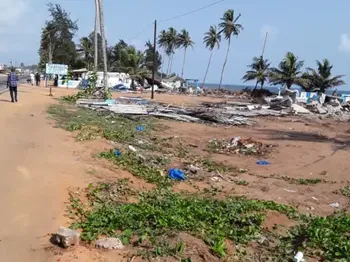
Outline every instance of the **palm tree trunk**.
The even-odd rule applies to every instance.
[[[257,81],[255,86],[253,90],[254,91],[255,91],[258,85],[258,81]]]
[[[184,51],[184,55],[182,69],[181,78],[183,78],[184,72],[185,62],[186,58],[186,54],[187,48],[185,48]]]
[[[171,56],[171,60],[170,64],[169,75],[171,74],[173,61],[174,53],[172,53]]]
[[[204,88],[206,80],[206,79],[209,69],[210,66],[213,53],[213,51],[212,49],[209,60],[205,74],[204,79],[202,85],[203,89]]]
[[[165,52],[163,47],[162,50],[162,59],[161,64],[162,62],[161,67],[161,83],[163,79],[163,74],[164,62],[165,58],[164,60],[164,54]]]
[[[95,20],[94,37],[94,70],[97,71],[98,63],[98,31],[99,13],[99,5],[98,0],[95,0]]]
[[[227,62],[230,49],[230,45],[231,39],[230,37],[228,41],[228,46],[226,55],[222,70],[221,75],[219,87],[220,90],[221,87],[223,78],[225,67]]]
[[[171,55],[169,55],[168,58],[168,64],[166,74],[166,78],[169,74],[170,66],[171,59]]]
[[[107,75],[107,70],[108,72],[107,63],[107,58],[106,41],[105,32],[104,21],[103,4],[103,0],[99,0],[99,2],[100,26],[102,41],[103,56],[104,72],[104,85],[106,93],[106,95],[108,90]]]

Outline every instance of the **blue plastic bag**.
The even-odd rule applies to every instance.
[[[256,164],[261,165],[270,165],[271,163],[265,160],[260,160],[256,162]]]
[[[176,180],[182,180],[182,181],[186,179],[184,172],[182,170],[175,168],[173,168],[168,171],[168,175],[171,179]]]
[[[144,131],[145,130],[144,126],[137,126],[136,129],[138,131]]]
[[[115,156],[119,157],[123,154],[117,149],[113,149],[115,150],[113,151]]]

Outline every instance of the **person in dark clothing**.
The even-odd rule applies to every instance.
[[[55,75],[54,82],[54,86],[57,87],[58,85],[58,75]]]
[[[40,74],[38,73],[36,73],[35,78],[36,82],[36,86],[39,86],[40,84]]]
[[[12,68],[10,73],[8,77],[7,84],[7,85],[10,90],[11,102],[14,103],[14,101],[18,102],[17,97],[17,90],[18,82],[19,80],[14,68]]]

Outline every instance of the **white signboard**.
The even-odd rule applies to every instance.
[[[46,64],[46,74],[61,75],[67,75],[68,73],[68,67],[67,65],[59,64]]]

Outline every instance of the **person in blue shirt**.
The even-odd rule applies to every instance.
[[[18,102],[17,97],[17,90],[18,82],[19,80],[14,68],[11,68],[11,71],[8,77],[7,84],[7,85],[10,90],[11,102],[14,103],[14,101]]]

